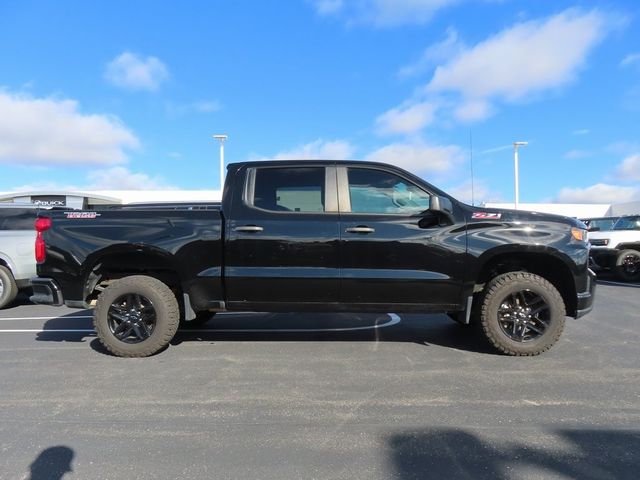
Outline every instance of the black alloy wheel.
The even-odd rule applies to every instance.
[[[152,334],[155,328],[157,320],[157,315],[152,301],[143,295],[139,294],[127,294],[119,297],[113,302],[109,308],[107,315],[107,320],[109,328],[114,337],[125,343],[133,344],[142,342],[149,338]]]
[[[179,326],[180,312],[176,296],[169,286],[157,279],[149,276],[135,275],[115,280],[104,289],[98,298],[94,312],[94,327],[101,342],[111,353],[123,357],[145,357],[158,352],[169,345]]]
[[[479,316],[477,323],[481,333],[491,346],[504,354],[518,356],[528,356],[537,355],[551,348],[558,340],[564,328],[566,314],[564,300],[554,285],[544,278],[529,272],[517,271],[499,275],[487,282],[482,293],[478,298]]]
[[[616,261],[616,273],[622,280],[631,282],[636,281],[640,281],[640,251],[629,249],[620,252]]]
[[[549,326],[550,318],[550,307],[542,296],[528,289],[524,289],[510,294],[502,301],[498,310],[498,317],[499,324],[504,334],[514,341],[524,343],[533,341],[544,335]]]

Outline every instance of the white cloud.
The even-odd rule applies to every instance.
[[[127,158],[125,150],[139,147],[139,142],[135,135],[115,117],[107,115],[81,113],[78,102],[69,99],[37,98],[22,94],[13,94],[0,90],[0,162],[43,165],[58,164],[62,165],[115,164],[125,162]]]
[[[577,129],[572,132],[574,136],[575,135],[580,136],[589,134],[590,133],[590,129]]]
[[[379,27],[389,27],[407,24],[423,24],[429,21],[437,11],[459,3],[464,0],[353,0],[349,1],[339,0],[314,0],[313,3],[318,13],[322,15],[337,15],[344,19],[348,24],[363,23]]]
[[[139,172],[133,172],[129,169],[121,166],[117,166],[108,169],[98,170],[89,173],[87,177],[89,184],[83,189],[88,190],[150,190],[171,189],[175,188],[170,186],[160,177],[153,177],[147,174]]]
[[[640,187],[622,186],[600,183],[584,188],[565,188],[561,189],[556,198],[556,202],[561,203],[621,203],[628,202],[640,199]]]
[[[445,39],[430,46],[424,51],[420,59],[416,62],[401,68],[398,74],[401,77],[408,77],[418,75],[425,72],[429,68],[436,63],[443,62],[460,54],[464,47],[459,41],[457,32],[454,28],[449,28]]]
[[[20,186],[12,190],[17,192],[24,191],[84,191],[107,190],[170,190],[176,188],[169,185],[160,177],[153,177],[147,174],[139,172],[132,172],[130,169],[120,166],[105,169],[95,170],[89,173],[84,184],[79,185],[65,184],[49,181],[37,182]]]
[[[626,67],[631,66],[631,65],[640,63],[640,53],[633,53],[628,55],[620,62],[620,66],[622,67]]]
[[[456,120],[463,122],[472,122],[486,118],[493,112],[493,108],[485,99],[473,99],[471,100],[465,100],[454,109],[453,115]]]
[[[457,199],[469,204],[478,205],[483,202],[501,202],[502,200],[500,194],[492,191],[483,180],[475,180],[472,189],[472,184],[470,180],[464,181],[464,183],[445,189],[445,191]]]
[[[344,0],[314,0],[313,3],[317,11],[321,15],[329,15],[338,13],[344,6]]]
[[[483,150],[479,152],[481,155],[485,155],[489,154],[496,153],[508,150],[512,150],[514,148],[513,144],[507,144],[509,145],[505,145],[491,148]]]
[[[571,160],[586,158],[594,155],[594,153],[590,151],[583,150],[579,150],[575,149],[577,150],[571,150],[567,152],[564,154],[564,158]]]
[[[378,134],[404,134],[415,133],[431,123],[433,120],[434,114],[437,108],[436,105],[430,102],[423,102],[410,105],[412,104],[406,104],[388,111],[379,116],[376,120]]]
[[[167,115],[175,117],[192,114],[206,114],[215,112],[221,110],[222,106],[220,102],[216,100],[200,100],[189,103],[178,103],[168,102],[165,104],[165,108]]]
[[[142,90],[155,91],[159,88],[161,83],[167,79],[169,75],[167,67],[157,58],[152,56],[144,58],[130,52],[124,52],[107,64],[105,73],[105,77],[108,81],[116,86],[132,90]]]
[[[493,99],[512,101],[568,84],[575,79],[580,69],[584,67],[588,55],[605,34],[607,29],[607,18],[597,10],[586,12],[570,9],[549,18],[517,24],[463,51],[449,62],[436,68],[435,73],[426,88],[428,94],[451,92],[459,94],[464,102]],[[490,113],[490,109],[484,108],[486,114]],[[477,109],[478,116],[482,111]]]
[[[314,141],[294,148],[290,150],[278,152],[275,156],[268,158],[277,160],[298,159],[324,159],[328,160],[345,159],[349,159],[353,154],[355,149],[349,142],[342,140],[325,141],[320,138]]]
[[[445,173],[461,162],[464,157],[462,149],[455,145],[446,145],[442,146],[426,144],[422,142],[417,142],[413,143],[397,143],[391,144],[374,151],[367,156],[366,160],[370,161],[381,162],[399,166],[413,172],[420,173]]]
[[[627,181],[640,181],[640,154],[636,154],[626,157],[618,167],[617,171],[620,178]]]

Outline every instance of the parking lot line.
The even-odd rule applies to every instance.
[[[327,328],[291,329],[190,329],[178,330],[179,332],[196,333],[300,333],[327,332],[343,332],[367,330],[374,330],[392,326],[398,324],[401,320],[400,316],[394,313],[388,313],[389,320],[384,323],[365,326],[353,327]],[[95,329],[0,329],[0,333],[95,333]],[[41,319],[50,320],[61,317],[22,317],[24,318],[4,319],[1,320],[10,320]],[[90,316],[74,316],[64,318],[93,318]]]
[[[640,288],[640,284],[629,283],[625,282],[619,282],[607,280],[598,280],[597,283],[600,284],[614,286],[620,286],[636,288]]]
[[[34,320],[50,320],[62,317],[8,317],[6,318],[0,318],[0,321],[13,321]],[[94,316],[86,316],[69,316],[63,317],[66,319],[90,319]]]

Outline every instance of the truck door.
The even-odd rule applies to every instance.
[[[312,308],[317,304],[337,302],[339,293],[338,242],[339,236],[339,216],[337,200],[335,167],[323,165],[294,166],[270,165],[265,162],[265,166],[247,166],[245,174],[245,188],[234,193],[232,210],[227,225],[227,240],[225,254],[225,274],[226,296],[229,308],[237,310],[268,308],[276,311],[280,306],[283,310]]]
[[[342,274],[341,298],[343,302],[362,304],[363,309],[395,308],[399,310],[440,310],[458,306],[461,300],[462,270],[466,248],[464,220],[443,226],[435,214],[429,213],[430,193],[422,187],[392,171],[373,167],[341,167],[337,167],[340,208],[341,212],[340,247]]]

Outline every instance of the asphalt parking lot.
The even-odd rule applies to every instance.
[[[93,335],[89,311],[20,304],[0,312],[0,479],[144,479],[148,478],[215,479],[498,479],[535,478],[615,479],[638,478],[640,462],[640,285],[601,284],[598,288],[594,312],[578,321],[569,319],[560,343],[540,357],[514,358],[492,354],[467,330],[441,315],[221,314],[198,331],[180,331],[170,348],[147,359],[121,359],[107,354]]]

